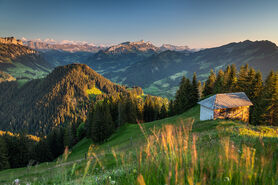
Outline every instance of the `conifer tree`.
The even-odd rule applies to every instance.
[[[106,103],[104,103],[98,102],[96,105],[93,116],[92,122],[92,126],[91,137],[94,142],[99,143],[100,143],[106,140],[112,134],[115,127],[114,126],[114,122],[113,124],[111,113],[110,115],[109,105]]]
[[[249,68],[248,64],[245,64],[247,65],[241,66],[239,73],[238,72],[237,85],[236,90],[240,92],[246,92],[246,91],[248,87],[249,82],[248,79],[248,74]]]
[[[250,68],[247,76],[245,89],[244,91],[249,98],[251,97],[253,92],[254,92],[254,90],[252,86],[256,76],[256,70],[255,72],[254,68]]]
[[[63,136],[64,140],[64,144],[65,148],[66,146],[71,147],[72,145],[73,137],[72,133],[72,129],[71,126],[72,128],[72,123],[68,123],[68,124],[65,129],[64,132],[64,138]]]
[[[210,74],[206,82],[205,83],[204,92],[204,96],[209,96],[207,95],[213,94],[214,84],[215,84],[216,76],[214,72],[213,71],[212,69],[210,72]]]
[[[232,92],[236,91],[237,76],[237,72],[236,67],[233,63],[230,68],[230,72],[231,73],[227,74],[228,75],[227,82],[225,82],[226,90],[226,92]],[[226,72],[228,73],[228,71]]]
[[[174,109],[174,104],[173,100],[170,100],[169,105],[168,112],[168,116],[172,116],[175,115],[175,109],[174,111],[175,107]]]
[[[196,105],[200,97],[199,90],[198,82],[197,81],[197,76],[195,72],[192,79],[192,89],[189,93],[191,94],[191,97],[189,97],[191,101],[189,102],[191,102],[191,106],[192,106]]]
[[[198,81],[197,87],[198,89],[198,99],[200,100],[203,96],[203,87],[201,81]]]
[[[6,169],[10,167],[8,157],[8,152],[5,140],[2,135],[1,137],[0,135],[0,170]]]
[[[126,98],[125,103],[126,105],[125,106],[126,122],[131,123],[136,123],[137,119],[138,119],[137,114],[136,105],[136,101],[133,99],[131,94]]]
[[[190,101],[192,90],[192,86],[189,79],[183,77],[181,81],[180,86],[176,94],[174,106],[175,106],[175,112],[179,114],[183,112],[192,106],[191,99]]]
[[[217,76],[214,86],[213,90],[213,94],[221,93],[225,91],[224,88],[224,84],[225,86],[224,81],[224,72],[220,69]]]
[[[276,116],[275,114],[276,110],[275,110],[278,96],[277,98],[276,96],[278,95],[277,76],[273,71],[271,71],[266,80],[265,85],[262,92],[262,101],[261,106],[265,107],[261,116],[260,122],[261,124],[265,124],[274,125]]]
[[[161,107],[160,114],[159,118],[160,116],[160,119],[166,118],[168,116],[167,111],[165,104],[164,103]]]

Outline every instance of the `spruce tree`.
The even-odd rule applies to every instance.
[[[170,100],[169,105],[168,112],[168,116],[174,116],[175,115],[175,111],[174,104],[173,100]]]
[[[203,96],[203,87],[201,81],[198,81],[197,87],[198,89],[198,100],[200,100]]]
[[[178,90],[176,94],[175,101],[175,112],[179,114],[182,113],[193,105],[191,99],[190,99],[192,96],[192,85],[189,79],[183,77]]]
[[[252,99],[253,97],[252,93],[253,94],[254,93],[253,84],[255,80],[256,74],[256,70],[255,72],[254,68],[250,68],[248,73],[246,81],[247,81],[246,84],[245,90],[244,91],[248,97]]]
[[[272,70],[265,81],[265,85],[262,92],[262,101],[261,106],[265,107],[261,116],[260,123],[262,124],[266,124],[273,125],[275,117],[275,113],[276,101],[277,97],[275,97],[277,89],[276,90],[277,86],[276,87],[277,81],[276,75]]]
[[[165,104],[164,103],[161,107],[160,112],[160,117],[159,115],[160,119],[166,118],[168,116],[167,111]]]
[[[191,106],[192,106],[196,105],[200,97],[199,92],[199,88],[197,80],[197,76],[195,72],[192,79],[192,90],[190,92],[191,96],[190,98],[191,102]]]
[[[206,82],[205,83],[204,92],[204,96],[207,96],[213,94],[214,86],[216,78],[216,76],[214,72],[213,71],[212,69],[210,72],[210,74]]]
[[[236,90],[240,92],[246,92],[246,91],[248,88],[249,81],[248,80],[248,74],[249,68],[248,64],[247,64],[243,66],[242,65],[238,74],[237,83]]]
[[[233,63],[230,68],[230,73],[228,74],[228,78],[226,83],[225,81],[226,91],[227,92],[232,92],[236,91],[237,76],[237,72],[236,67]]]
[[[6,169],[10,167],[8,157],[8,152],[5,140],[2,135],[1,137],[0,135],[0,170]]]
[[[103,102],[98,102],[95,107],[93,116],[92,125],[91,129],[92,129],[91,133],[91,137],[94,142],[99,143],[104,142],[113,132],[115,128],[114,124],[112,120],[112,115],[111,117],[109,106],[107,103]]]
[[[213,90],[213,94],[221,93],[225,91],[224,88],[225,88],[224,85],[225,85],[224,82],[224,72],[220,69],[217,76],[214,86]]]
[[[259,124],[261,120],[261,116],[264,110],[264,108],[262,104],[262,93],[263,85],[262,74],[259,72],[257,72],[253,81],[252,82],[250,89],[252,89],[252,91],[250,91],[249,97],[253,104],[254,105],[250,107],[250,123],[254,125],[258,125]]]

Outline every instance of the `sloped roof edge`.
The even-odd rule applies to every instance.
[[[244,92],[238,92],[234,93],[227,93],[217,94],[203,100],[197,103],[208,108],[213,109],[233,108],[238,107],[245,106],[249,106],[253,105],[249,98],[247,96]]]

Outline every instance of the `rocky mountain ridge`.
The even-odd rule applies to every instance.
[[[24,41],[23,44],[33,49],[42,51],[47,50],[59,50],[73,53],[76,52],[89,52],[94,53],[98,52],[98,51],[106,48],[107,47],[91,45],[86,43],[85,44],[65,43],[67,44],[55,43],[51,43],[35,41]]]
[[[19,45],[23,45],[23,42],[21,40],[17,39],[14,37],[0,37],[0,43],[5,44],[12,44]]]

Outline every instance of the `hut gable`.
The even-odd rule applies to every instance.
[[[200,120],[217,119],[239,119],[243,121],[248,121],[249,115],[249,106],[253,105],[251,101],[249,99],[244,92],[238,92],[236,93],[229,93],[217,94],[210,97],[199,102],[197,103],[201,105],[200,118]]]

